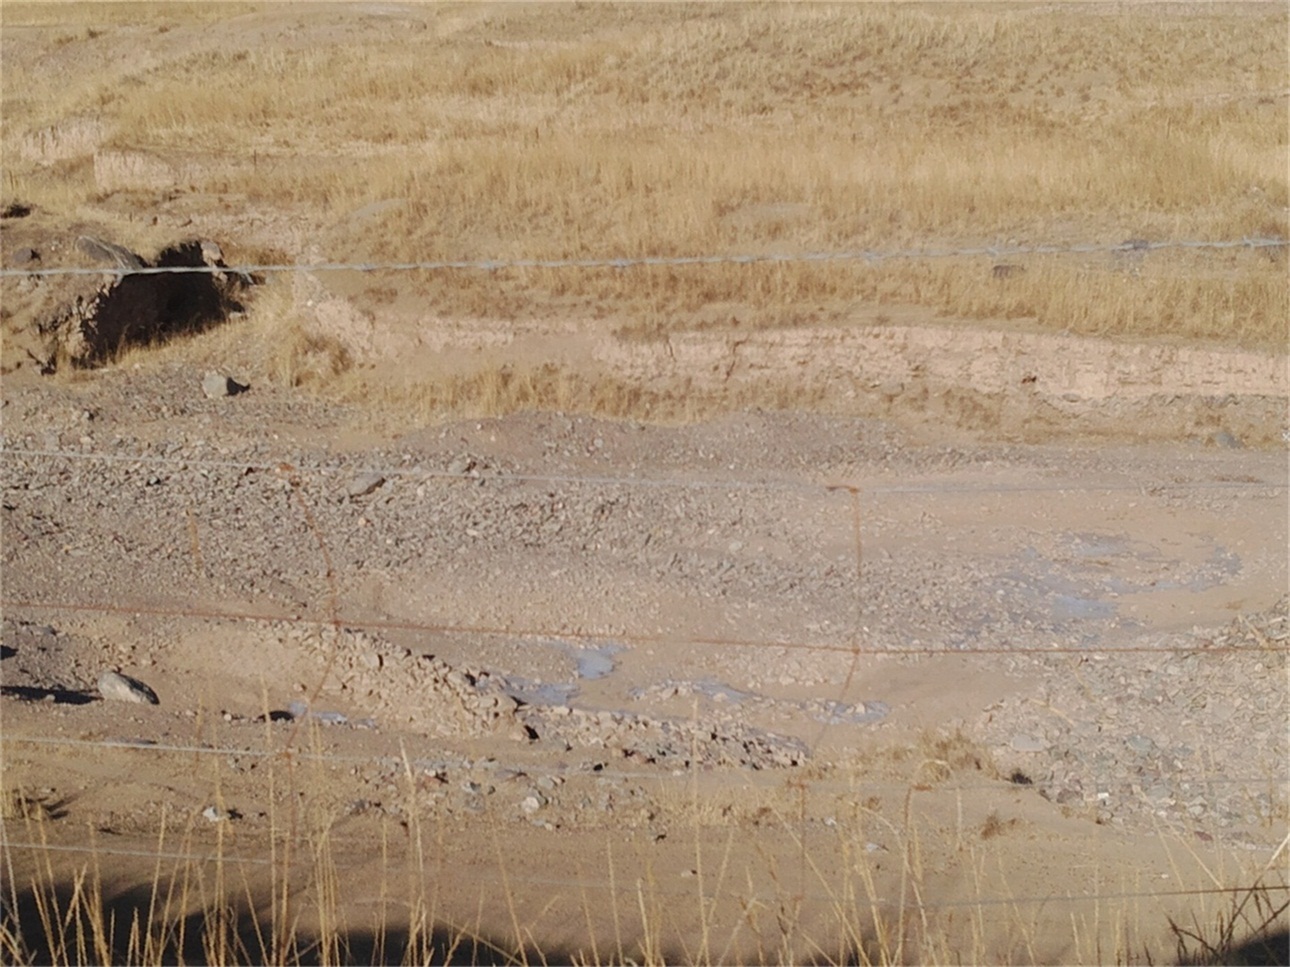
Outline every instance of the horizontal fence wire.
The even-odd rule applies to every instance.
[[[1148,493],[1154,491],[1196,490],[1233,491],[1284,490],[1290,488],[1290,481],[1164,481],[1156,479],[1116,483],[1056,482],[1002,485],[986,482],[943,484],[895,484],[837,478],[818,481],[679,476],[660,477],[535,473],[520,471],[473,471],[466,473],[417,467],[335,462],[299,465],[286,458],[274,460],[252,457],[243,460],[142,453],[134,454],[108,453],[97,451],[20,447],[0,445],[0,461],[9,458],[29,458],[171,467],[179,472],[201,468],[276,473],[287,479],[315,476],[374,473],[390,478],[476,482],[557,484],[566,485],[746,491],[818,492],[855,489],[866,495],[1074,493]]]
[[[1080,894],[1037,894],[944,901],[922,901],[916,896],[903,900],[863,897],[856,900],[862,908],[918,910],[955,909],[1017,905],[1077,904],[1119,900],[1183,897],[1219,896],[1248,893],[1290,893],[1290,884],[1260,881],[1248,885],[1156,890],[1102,892]],[[0,849],[10,849],[177,860],[192,862],[270,866],[276,862],[265,857],[223,853],[180,853],[164,851],[130,850],[24,841],[0,840]],[[592,878],[549,877],[506,873],[506,883],[548,887],[585,888],[606,892],[628,892],[635,896],[642,887],[639,878],[624,876],[621,882]],[[652,882],[649,892],[665,895],[696,897],[697,888],[667,887]],[[477,882],[495,882],[484,872],[472,873],[455,868],[450,875],[455,889],[464,878]],[[838,897],[827,893],[794,894],[802,899],[836,904]],[[370,863],[347,864],[333,862],[330,866],[338,872],[350,869],[370,870]],[[300,857],[296,863],[313,865],[317,860],[311,855]],[[720,899],[716,893],[704,893],[704,900]],[[765,897],[774,898],[782,893],[767,893]]]
[[[617,630],[598,630],[491,626],[385,620],[338,613],[325,616],[276,615],[247,611],[169,607],[143,602],[101,603],[14,598],[0,600],[3,607],[90,613],[143,615],[273,623],[381,631],[409,631],[430,634],[454,634],[525,639],[592,641],[619,641],[635,645],[683,643],[702,646],[820,652],[860,656],[1007,654],[1051,655],[1074,654],[1090,656],[1117,654],[1220,654],[1237,652],[1272,654],[1290,652],[1290,641],[1283,645],[1156,644],[1103,646],[1015,646],[1011,645],[959,647],[939,646],[898,647],[867,647],[862,645],[694,635],[679,633],[646,633]]]
[[[91,748],[163,753],[169,755],[200,755],[336,763],[344,765],[371,764],[385,767],[409,765],[418,772],[464,768],[462,763],[416,756],[405,760],[400,754],[359,754],[307,752],[286,745],[278,749],[256,749],[247,747],[172,744],[124,739],[80,739],[16,734],[0,733],[0,743],[46,747]],[[657,770],[618,769],[608,765],[598,770],[544,765],[540,763],[496,760],[486,772],[521,772],[527,775],[663,781],[689,771],[678,766],[660,765]],[[919,785],[922,780],[822,778],[816,776],[808,781],[813,790],[839,792],[880,789],[906,791]],[[722,781],[729,786],[778,787],[795,784],[797,780],[792,769],[768,770],[745,770],[732,770]],[[1234,786],[1290,783],[1289,775],[1219,776],[1194,779],[1197,786]],[[958,792],[996,790],[1011,783],[1007,778],[993,781],[967,782],[938,781],[927,791]],[[345,728],[317,723],[319,729]],[[587,754],[609,750],[587,748]]]
[[[269,263],[228,266],[137,266],[68,267],[33,269],[0,269],[0,277],[113,276],[176,274],[206,274],[239,273],[247,275],[275,273],[445,271],[495,271],[519,269],[625,269],[645,267],[811,263],[821,264],[857,262],[876,264],[891,261],[931,260],[956,257],[969,258],[983,257],[1000,258],[1035,255],[1141,254],[1169,249],[1203,251],[1275,249],[1290,246],[1290,240],[1272,237],[1252,237],[1232,240],[1174,240],[1164,241],[1132,240],[1113,244],[1093,243],[975,246],[955,248],[928,248],[885,250],[871,249],[829,252],[714,254],[701,255],[536,259],[451,259],[375,262]]]

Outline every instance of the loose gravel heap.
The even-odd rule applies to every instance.
[[[1290,821],[1290,734],[1290,701],[1287,697],[1287,653],[1290,642],[1290,598],[1284,598],[1269,610],[1236,619],[1219,634],[1198,633],[1151,640],[1155,649],[1112,655],[1091,652],[1076,658],[1036,656],[1029,661],[1046,672],[1041,692],[988,709],[979,727],[982,740],[997,748],[997,762],[1054,802],[1104,823],[1141,828],[1192,829],[1200,839],[1221,838],[1261,845]]]
[[[609,750],[638,764],[683,768],[698,766],[731,766],[758,769],[799,765],[806,757],[806,747],[798,740],[761,732],[730,718],[673,720],[622,712],[528,705],[513,696],[518,690],[503,675],[480,668],[455,667],[431,655],[418,655],[362,631],[289,625],[281,633],[281,643],[313,655],[320,672],[331,670],[327,680],[339,682],[339,693],[369,712],[373,726],[415,734],[458,738],[497,734],[520,742],[539,741],[562,743],[567,750]]]

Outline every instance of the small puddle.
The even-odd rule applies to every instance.
[[[630,689],[627,694],[631,701],[665,701],[672,698],[697,695],[715,703],[783,714],[805,715],[826,725],[867,724],[879,721],[889,714],[890,708],[885,702],[869,701],[853,704],[824,699],[789,700],[772,698],[758,693],[735,688],[723,682],[708,678],[690,681],[671,680]],[[617,656],[628,649],[626,645],[612,641],[587,644],[549,638],[539,645],[564,651],[574,662],[574,680],[555,682],[535,681],[515,676],[505,676],[503,689],[510,696],[530,706],[543,707],[568,706],[579,693],[579,682],[605,679],[618,669]]]
[[[1064,538],[1065,549],[1074,559],[1056,560],[1029,546],[1019,556],[1014,567],[998,576],[996,587],[1001,602],[1011,602],[1012,615],[1048,623],[1056,630],[1066,632],[1083,631],[1086,637],[1101,635],[1112,629],[1124,631],[1141,628],[1138,622],[1120,615],[1118,597],[1163,592],[1203,592],[1222,585],[1241,572],[1241,557],[1218,544],[1201,564],[1192,564],[1160,554],[1155,547],[1129,538],[1094,534],[1068,534]],[[1111,568],[1131,562],[1140,578],[1107,573]],[[963,641],[971,641],[985,630],[985,623],[979,623]]]
[[[589,680],[604,679],[616,669],[617,663],[614,656],[625,650],[625,646],[611,642],[593,647],[575,647],[567,646],[575,660],[577,677]]]
[[[1110,602],[1101,601],[1075,593],[1056,593],[1049,598],[1049,611],[1053,620],[1059,622],[1090,620],[1107,620],[1113,617],[1116,611],[1116,605]]]
[[[803,714],[824,724],[870,724],[886,717],[890,711],[890,705],[880,701],[869,701],[853,704],[825,699],[794,700],[773,698],[760,694],[736,689],[724,683],[708,679],[693,681],[670,680],[648,686],[639,686],[628,693],[633,700],[662,700],[693,695],[700,695],[714,702],[737,705],[780,713]]]
[[[536,643],[540,646],[556,649],[568,655],[574,661],[574,680],[565,682],[536,682],[516,676],[506,676],[504,690],[512,697],[532,706],[566,706],[579,692],[578,681],[605,679],[619,667],[615,656],[626,650],[626,645],[610,641],[592,645],[578,644],[569,641],[549,639]]]

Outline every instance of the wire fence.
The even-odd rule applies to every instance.
[[[373,474],[392,479],[402,478],[426,480],[540,484],[729,491],[782,491],[818,493],[857,488],[868,496],[934,494],[1139,493],[1184,492],[1188,491],[1273,492],[1290,490],[1290,483],[1274,480],[1166,480],[1157,478],[1101,483],[1048,481],[1023,484],[1002,484],[990,480],[955,483],[895,483],[827,477],[817,480],[764,478],[754,479],[726,474],[649,476],[636,475],[532,473],[521,470],[472,470],[466,473],[453,470],[349,460],[300,462],[297,456],[287,453],[276,459],[264,459],[250,454],[244,459],[225,459],[147,452],[123,453],[19,446],[7,442],[0,446],[0,457],[43,458],[83,462],[119,464],[140,467],[165,467],[181,472],[201,468],[272,473],[286,479],[305,476],[322,479],[340,474]]]
[[[883,896],[865,897],[861,902],[863,906],[885,911],[951,910],[1003,906],[1083,905],[1117,901],[1169,898],[1232,896],[1257,892],[1272,894],[1290,893],[1290,885],[1257,881],[1248,884],[1184,889],[1121,890],[1080,893],[1023,894],[975,899],[929,901],[916,897],[901,899]],[[0,844],[9,848],[41,853],[123,857],[233,866],[271,867],[283,861],[223,851],[204,853],[157,850],[135,850],[102,846],[85,846],[14,840]],[[594,877],[571,878],[507,873],[506,878],[511,884],[535,887],[554,887],[612,893],[627,893],[635,897],[641,889],[641,879],[636,876],[626,877],[620,882]],[[704,900],[718,900],[722,895],[710,888],[701,893],[692,887],[672,887],[655,883],[648,887],[649,893]],[[455,890],[467,883],[494,883],[496,875],[486,871],[456,870],[451,874]],[[745,903],[763,903],[782,898],[782,893],[769,886],[765,890],[743,895]],[[796,893],[795,899],[830,904],[838,903],[837,895],[824,892],[807,891]],[[366,863],[341,863],[334,868],[339,872],[367,869]],[[295,860],[295,866],[306,868],[317,861],[314,856],[306,855]]]
[[[987,257],[998,259],[1024,256],[1067,255],[1123,255],[1142,256],[1150,252],[1170,250],[1212,251],[1285,249],[1290,240],[1272,237],[1252,237],[1239,239],[1131,240],[1119,243],[1013,244],[935,248],[846,250],[829,252],[704,254],[700,255],[534,259],[436,259],[380,262],[257,263],[228,266],[137,266],[67,267],[0,269],[0,278],[79,276],[112,276],[239,273],[245,275],[285,273],[495,271],[523,269],[618,269],[725,265],[862,263],[880,264],[885,262]]]
[[[1001,644],[948,648],[944,646],[877,647],[840,643],[822,643],[784,638],[760,639],[681,633],[645,633],[612,628],[590,630],[558,627],[504,626],[387,620],[342,612],[332,615],[299,615],[210,608],[168,607],[143,600],[98,602],[9,597],[3,602],[6,607],[36,611],[150,616],[305,626],[320,628],[335,627],[381,632],[408,631],[436,635],[463,635],[521,640],[566,640],[593,643],[611,640],[637,646],[683,643],[695,647],[751,649],[791,652],[830,653],[848,656],[1043,655],[1142,655],[1260,653],[1272,655],[1290,653],[1290,644],[1270,643],[1264,646],[1156,642],[1151,644],[1082,646]]]

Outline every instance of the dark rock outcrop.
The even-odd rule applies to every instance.
[[[79,294],[39,324],[46,344],[47,371],[62,365],[93,367],[105,363],[130,346],[150,344],[177,334],[200,332],[225,320],[231,312],[242,311],[241,294],[255,281],[244,274],[227,270],[220,247],[212,241],[197,239],[180,242],[163,250],[152,264],[124,247],[103,240],[84,236],[77,240],[77,249],[99,262],[107,263],[112,274],[87,293]],[[193,269],[188,271],[155,272],[155,269]]]

